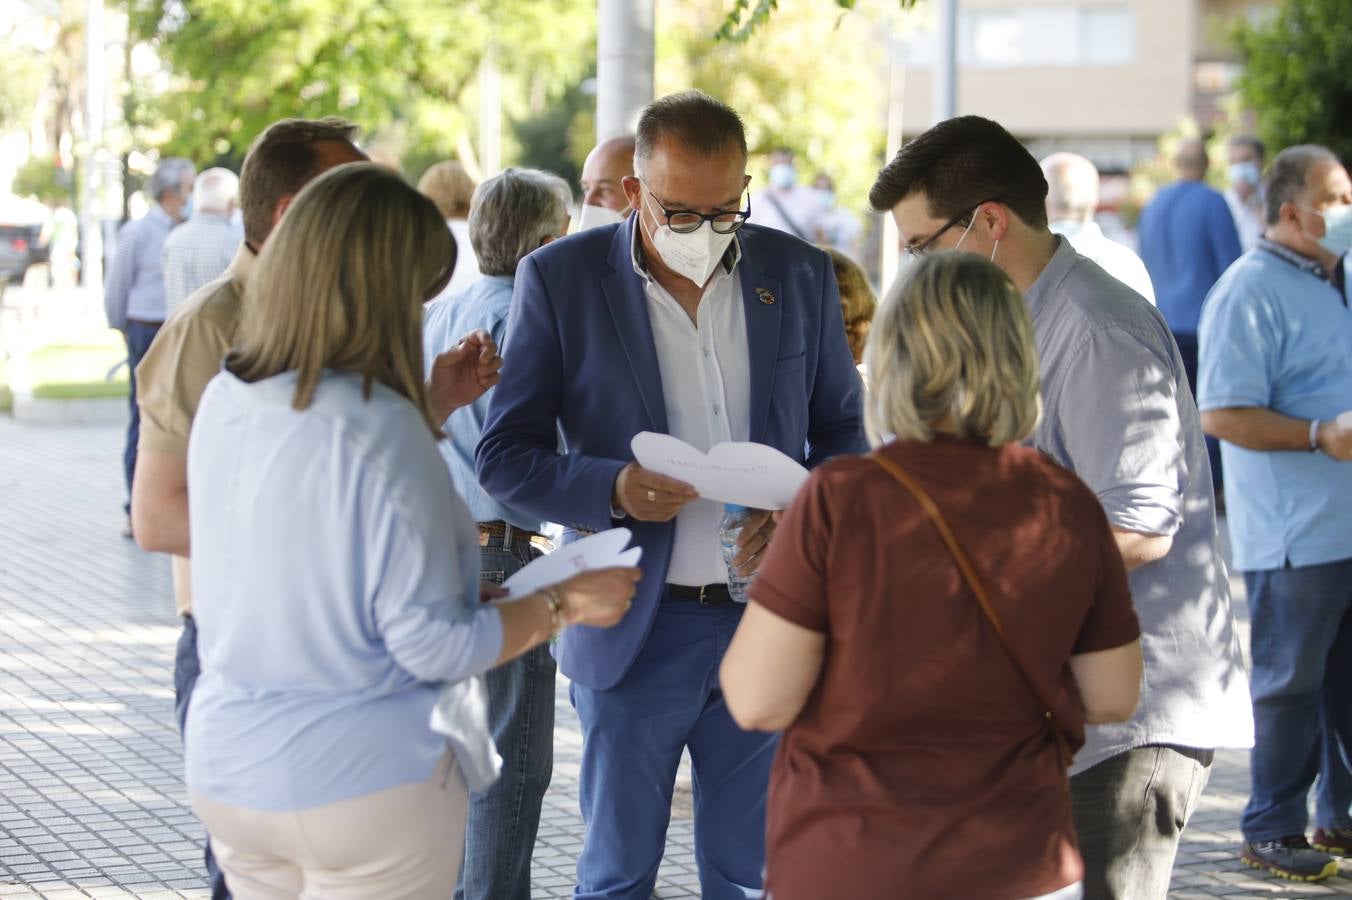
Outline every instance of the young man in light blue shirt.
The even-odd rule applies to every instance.
[[[997,123],[975,115],[946,120],[905,145],[881,173],[869,196],[875,211],[890,211],[908,254],[958,250],[980,254],[1002,268],[1026,299],[1041,360],[1043,416],[1030,442],[1087,483],[1102,504],[1125,562],[1142,633],[1145,673],[1138,709],[1128,722],[1091,726],[1070,770],[1074,819],[1085,867],[1084,892],[1088,900],[1140,900],[1165,897],[1180,837],[1205,785],[1215,749],[1250,747],[1253,738],[1241,652],[1231,612],[1228,581],[1219,548],[1211,481],[1202,431],[1180,353],[1160,312],[1048,229],[1046,177],[1027,149]]]
[[[463,867],[456,900],[530,900],[531,862],[543,801],[552,775],[555,665],[546,643],[485,674],[491,731],[505,765],[502,776],[489,790],[472,793]],[[464,290],[435,300],[427,306],[424,321],[424,356],[429,375],[433,360],[473,331],[486,330],[499,347],[504,346],[517,264],[531,252],[567,232],[571,191],[562,178],[542,171],[510,168],[479,185],[473,196],[468,223],[470,241],[483,276]],[[499,585],[540,554],[533,541],[539,537],[541,520],[493,499],[480,485],[475,470],[475,453],[488,411],[490,390],[473,403],[455,411],[442,426],[448,438],[439,444],[457,491],[466,502],[478,526],[481,578]]]
[[[1352,745],[1352,464],[1352,425],[1341,414],[1352,406],[1352,317],[1344,271],[1344,256],[1352,246],[1352,182],[1336,157],[1321,146],[1289,147],[1275,159],[1267,179],[1265,238],[1226,272],[1208,298],[1201,317],[1199,402],[1206,431],[1222,440],[1234,565],[1244,572],[1252,615],[1252,697],[1256,729],[1251,796],[1243,816],[1244,862],[1296,880],[1317,881],[1337,873],[1336,856],[1352,856],[1352,771],[1347,764]],[[1319,775],[1313,849],[1306,839],[1307,793]]]

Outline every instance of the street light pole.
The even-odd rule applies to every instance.
[[[640,110],[654,99],[655,44],[654,40],[655,0],[598,0],[598,52],[596,128],[598,141],[634,130]]]
[[[88,0],[86,30],[86,95],[85,108],[86,132],[84,136],[83,177],[81,186],[82,282],[87,292],[94,296],[101,295],[103,270],[103,237],[101,231],[103,215],[103,186],[105,178],[104,157],[104,129],[106,78],[104,0]]]
[[[937,24],[937,41],[933,79],[934,97],[934,118],[936,123],[954,117],[957,113],[957,34],[958,0],[936,0]]]

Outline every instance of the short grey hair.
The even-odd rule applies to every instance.
[[[634,163],[636,173],[642,179],[645,166],[662,140],[671,140],[702,156],[710,156],[736,147],[744,157],[748,154],[744,123],[733,108],[698,90],[687,90],[659,98],[651,103],[641,112],[636,128]]]
[[[1308,144],[1294,146],[1281,151],[1274,159],[1264,180],[1264,212],[1267,225],[1279,224],[1281,207],[1286,203],[1296,203],[1308,186],[1310,170],[1316,165],[1325,162],[1339,162],[1338,157],[1329,149],[1319,145]]]
[[[189,159],[178,157],[173,157],[162,161],[148,181],[146,188],[154,201],[158,204],[169,191],[181,191],[184,175],[193,175],[197,172],[194,165]]]
[[[572,194],[568,184],[557,175],[536,169],[510,168],[481,183],[474,192],[468,220],[470,240],[482,275],[514,276],[520,260],[539,247],[544,239],[561,235],[566,225]]]
[[[198,175],[193,187],[194,207],[200,211],[224,212],[229,208],[231,203],[237,200],[239,189],[239,177],[229,169],[218,167],[207,169]]]

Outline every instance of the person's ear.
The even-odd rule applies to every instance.
[[[1010,224],[1010,212],[1004,204],[998,202],[985,204],[977,214],[986,221],[991,238],[997,241],[1002,240],[1007,236]]]
[[[637,176],[631,176],[622,177],[621,185],[627,199],[631,208],[636,210],[641,207],[641,200],[642,186]]]
[[[285,195],[279,199],[274,209],[272,224],[275,227],[280,221],[294,199],[294,195]]]

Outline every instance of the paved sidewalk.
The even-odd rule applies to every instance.
[[[177,631],[166,560],[142,553],[117,533],[121,522],[120,430],[106,427],[69,428],[21,426],[0,415],[0,897],[206,897],[200,873],[200,829],[184,805],[179,740],[172,715],[172,660]],[[1247,754],[1221,754],[1180,856],[1171,898],[1352,896],[1352,880],[1344,877],[1320,885],[1297,886],[1259,877],[1237,864],[1237,818],[1247,793]],[[534,870],[537,897],[567,897],[582,834],[575,796],[580,737],[561,685],[554,780],[544,815]],[[698,897],[688,797],[680,793],[659,885],[660,898]]]

